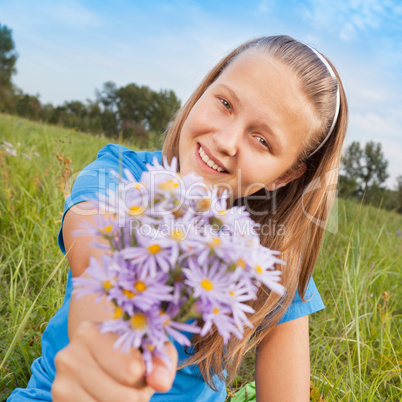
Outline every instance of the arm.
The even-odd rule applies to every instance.
[[[85,296],[78,300],[72,295],[69,314],[68,329],[70,342],[68,346],[59,352],[55,357],[56,375],[52,388],[52,395],[54,401],[85,400],[107,401],[112,400],[131,400],[148,401],[156,389],[161,392],[167,392],[172,384],[177,363],[177,352],[173,345],[168,345],[168,352],[172,360],[172,367],[169,371],[162,362],[156,359],[153,372],[145,378],[145,366],[140,351],[133,349],[127,354],[112,348],[117,337],[113,334],[103,335],[98,332],[95,322],[110,318],[111,313],[105,309],[105,302],[96,305],[92,296]],[[82,210],[86,204],[82,203],[79,208],[72,207],[65,216],[63,226],[63,238],[71,271],[74,277],[86,275],[85,270],[89,263],[90,255],[99,259],[105,251],[88,245],[94,238],[85,235],[77,236],[72,235],[73,230],[82,229],[80,225],[82,221],[94,222],[93,216],[82,216]]]
[[[257,348],[256,361],[256,387],[257,401],[276,402],[282,402],[286,401],[295,402],[302,402],[309,401],[310,389],[310,363],[309,344],[308,315],[277,325],[263,340]]]
[[[85,276],[85,270],[89,265],[90,257],[93,256],[99,260],[106,250],[89,246],[93,240],[93,237],[86,235],[75,236],[71,233],[78,229],[82,229],[81,223],[85,221],[95,224],[93,215],[83,215],[85,209],[91,205],[87,203],[80,203],[72,207],[66,214],[63,224],[63,237],[65,248],[68,252],[67,257],[73,277]],[[69,312],[68,329],[70,340],[81,322],[88,320],[95,321],[102,321],[111,318],[112,314],[107,308],[106,302],[103,300],[97,304],[95,302],[96,296],[86,296],[78,300],[72,295]]]

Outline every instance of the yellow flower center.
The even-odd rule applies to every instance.
[[[215,314],[218,314],[220,310],[219,309],[215,307],[213,310],[214,315]]]
[[[228,211],[226,210],[221,210],[223,211],[220,211],[219,210],[218,215],[222,215],[220,216],[225,215],[226,215]]]
[[[171,233],[170,237],[174,240],[179,242],[180,241],[184,239],[185,235],[185,233],[183,231],[179,230],[175,230]]]
[[[203,212],[209,210],[211,204],[211,200],[208,198],[206,198],[204,197],[197,202],[196,207],[198,211]]]
[[[163,191],[172,191],[178,187],[179,185],[180,184],[172,180],[168,180],[168,181],[163,182],[157,187]]]
[[[135,313],[130,319],[130,327],[134,330],[143,330],[146,328],[147,324],[147,318],[145,314],[141,313]]]
[[[232,291],[231,291],[228,293],[232,296],[235,296],[235,293]]]
[[[120,318],[123,314],[123,312],[121,308],[120,307],[116,307],[114,317],[112,318],[116,319]]]
[[[210,291],[213,289],[213,285],[211,281],[207,278],[206,278],[201,281],[201,285],[205,290]]]
[[[113,286],[109,280],[105,280],[107,281],[104,281],[102,285],[105,291],[107,291],[107,292],[113,288]]]
[[[144,208],[140,207],[142,206],[135,205],[133,206],[129,209],[129,214],[132,215],[140,215],[144,212]]]
[[[122,292],[123,294],[129,298],[133,298],[135,295],[135,293],[129,290],[125,289]]]
[[[147,288],[146,284],[145,283],[141,281],[137,281],[135,285],[135,288],[138,292],[142,292],[146,290]]]
[[[162,248],[160,248],[162,247],[156,244],[149,246],[148,249],[149,253],[152,254],[156,254],[160,252]]]
[[[241,258],[239,258],[237,262],[238,266],[239,266],[243,269],[245,269],[246,265],[245,261]]]
[[[212,248],[219,246],[222,242],[221,241],[218,237],[215,237],[211,240],[212,241],[207,244]]]
[[[150,344],[144,346],[146,347],[146,348],[152,352],[155,350],[155,346],[153,345],[148,345]]]
[[[258,264],[255,268],[255,270],[258,274],[262,274],[262,269]]]
[[[113,225],[111,224],[102,229],[100,229],[100,232],[103,234],[110,234],[113,228]]]

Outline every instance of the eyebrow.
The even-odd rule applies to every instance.
[[[273,132],[270,128],[269,126],[262,122],[258,124],[266,134],[267,132],[270,138],[271,137],[273,140],[274,145],[273,146],[275,152],[279,154],[280,153],[282,153],[283,147],[278,135]]]
[[[236,94],[230,87],[223,83],[221,83],[217,85],[223,88],[229,92],[229,93],[239,105],[242,105],[242,103]]]
[[[257,125],[262,128],[263,131],[269,135],[273,140],[274,144],[273,146],[275,153],[282,153],[283,147],[278,135],[274,133],[270,127],[265,123],[260,121]],[[242,103],[238,96],[236,94],[230,87],[223,83],[221,83],[217,85],[224,89],[229,92],[229,93],[241,107]]]

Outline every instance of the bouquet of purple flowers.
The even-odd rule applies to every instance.
[[[114,191],[109,191],[106,196],[101,196],[97,206],[110,214],[96,216],[96,226],[86,226],[85,235],[89,232],[97,238],[96,246],[108,249],[100,261],[91,258],[86,277],[74,279],[74,293],[79,297],[89,294],[98,294],[97,301],[103,296],[114,306],[114,318],[101,323],[100,328],[101,333],[114,332],[119,336],[114,346],[126,352],[132,347],[141,349],[148,373],[152,370],[152,356],[156,355],[168,363],[164,350],[169,337],[183,345],[190,346],[190,339],[183,332],[207,335],[214,325],[226,344],[232,335],[242,339],[244,326],[253,327],[246,315],[255,312],[246,302],[256,298],[258,287],[262,284],[273,291],[283,295],[284,287],[279,283],[281,272],[274,268],[275,263],[284,263],[277,257],[278,253],[260,245],[257,225],[250,217],[244,206],[227,208],[228,192],[207,186],[200,178],[193,174],[182,177],[176,171],[176,160],[169,166],[165,159],[163,167],[155,159],[153,165],[147,165],[148,171],[143,173],[138,183],[128,170]]]

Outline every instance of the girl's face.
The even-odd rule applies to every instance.
[[[252,194],[264,187],[273,190],[282,186],[303,174],[304,168],[292,173],[287,172],[295,162],[302,148],[316,125],[315,117],[311,109],[310,104],[299,86],[297,78],[288,67],[276,60],[259,53],[245,54],[240,56],[225,69],[215,82],[211,84],[193,107],[182,127],[179,144],[180,173],[184,175],[193,172],[203,177],[209,185],[223,185],[233,192],[234,199]]]

